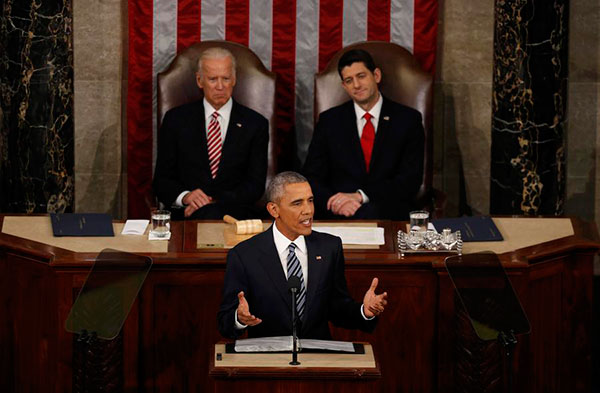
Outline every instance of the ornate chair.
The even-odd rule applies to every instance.
[[[277,169],[275,150],[274,130],[275,114],[275,74],[266,69],[259,58],[248,48],[242,45],[227,41],[205,41],[194,44],[180,52],[165,71],[158,74],[158,96],[157,119],[159,127],[166,112],[171,108],[201,99],[203,95],[203,91],[197,87],[195,75],[199,55],[206,49],[217,46],[225,48],[232,52],[236,59],[236,85],[233,92],[233,98],[240,103],[262,114],[269,122],[269,140],[267,181],[275,174]]]
[[[432,107],[432,76],[424,71],[410,52],[397,44],[379,41],[371,41],[353,44],[338,51],[329,62],[322,72],[315,75],[315,124],[318,119],[319,114],[330,108],[341,104],[349,99],[341,84],[341,80],[337,70],[338,61],[343,53],[351,49],[363,49],[369,52],[373,58],[375,63],[382,70],[382,79],[379,85],[380,91],[387,97],[395,101],[418,110],[422,115],[425,137],[424,167],[423,182],[416,197],[418,204],[430,211],[432,215],[439,216],[443,215],[443,209],[445,202],[445,196],[440,192],[432,189],[433,162]]]

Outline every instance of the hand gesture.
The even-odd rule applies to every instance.
[[[369,318],[380,315],[384,310],[385,306],[387,305],[387,292],[383,292],[382,294],[376,295],[375,290],[378,284],[378,278],[374,278],[369,289],[365,294],[363,301],[363,310],[366,317]]]
[[[237,319],[239,323],[249,326],[253,326],[257,325],[263,321],[250,313],[248,303],[244,296],[244,292],[242,290],[238,295],[239,304],[237,310]]]

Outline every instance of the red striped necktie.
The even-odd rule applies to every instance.
[[[215,178],[217,173],[221,156],[222,144],[221,132],[220,125],[218,121],[219,114],[215,111],[211,116],[210,122],[208,126],[208,155],[211,173],[213,179]]]

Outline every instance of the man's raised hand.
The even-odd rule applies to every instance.
[[[387,292],[383,292],[382,294],[376,295],[375,290],[378,284],[378,278],[373,278],[371,285],[367,292],[365,294],[363,301],[363,311],[366,317],[369,318],[380,315],[384,310],[387,303]]]
[[[240,324],[249,326],[253,326],[257,325],[263,321],[250,313],[248,303],[244,296],[244,291],[239,291],[238,296],[239,304],[237,310],[237,319]]]

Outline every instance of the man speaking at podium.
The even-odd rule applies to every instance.
[[[296,301],[298,320],[298,334],[299,338],[331,339],[328,322],[338,326],[370,332],[375,328],[377,316],[383,312],[387,302],[387,293],[374,294],[379,280],[375,277],[365,295],[362,304],[355,302],[348,293],[345,276],[344,258],[340,238],[311,230],[314,211],[313,196],[310,186],[305,177],[293,172],[283,172],[274,177],[267,189],[267,209],[275,221],[271,228],[239,244],[228,253],[222,301],[217,317],[219,330],[224,337],[237,338],[247,330],[250,337],[286,336],[292,334],[292,297],[287,280],[293,275],[298,276],[301,284]]]

